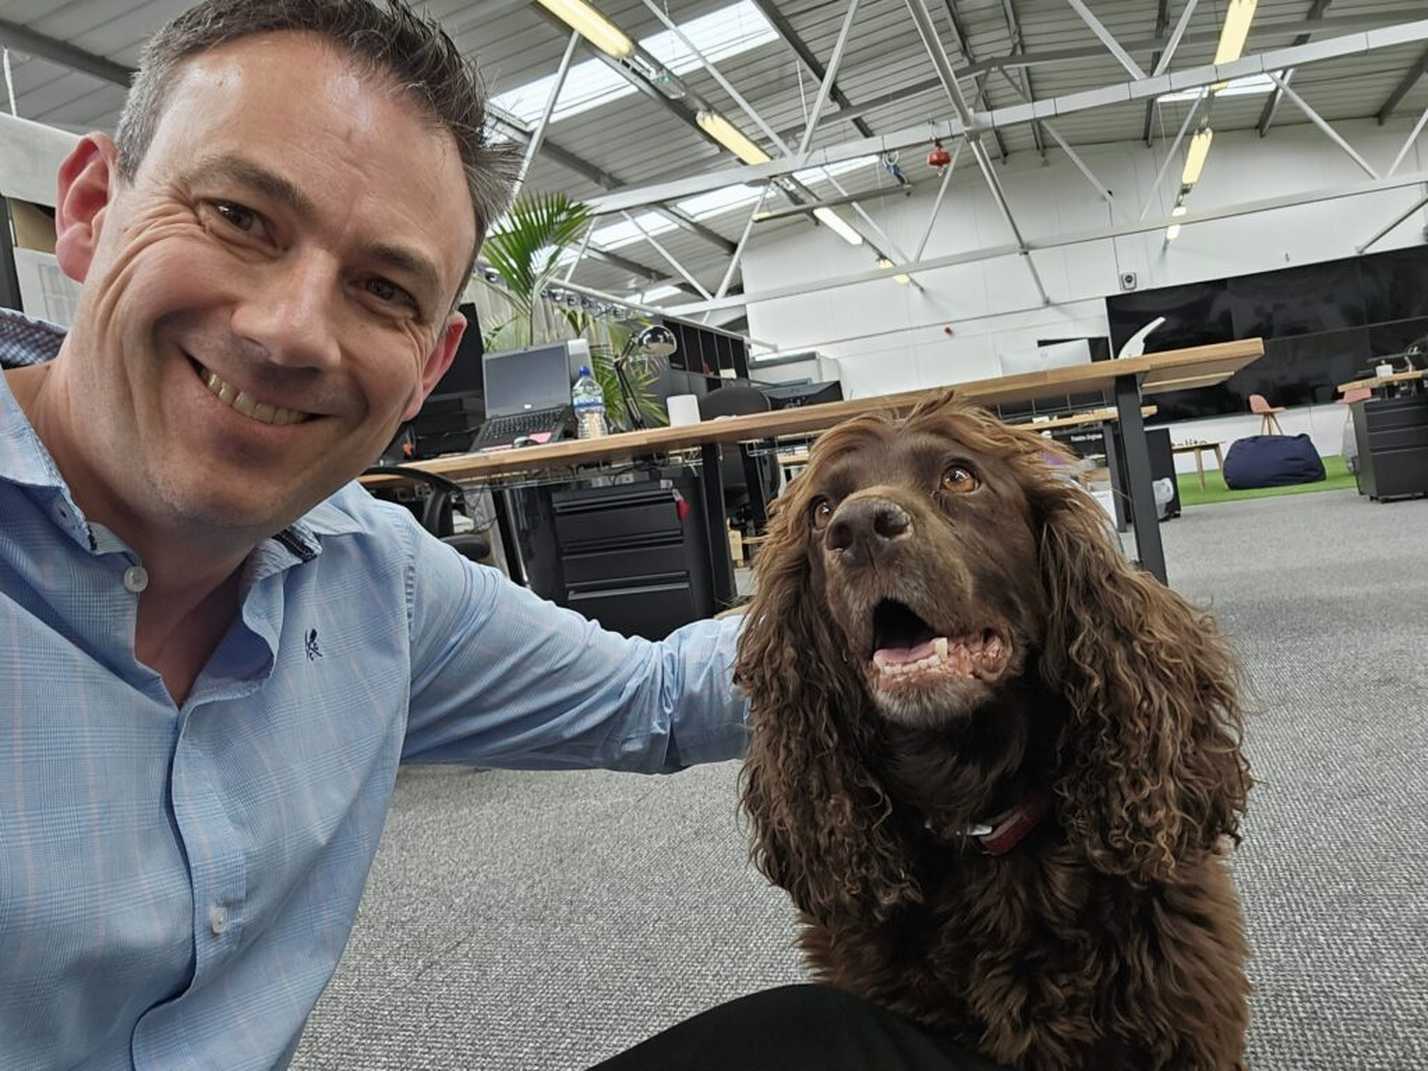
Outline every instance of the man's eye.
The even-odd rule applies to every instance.
[[[245,207],[234,203],[221,201],[214,204],[214,210],[228,223],[236,229],[246,232],[251,232],[258,219],[257,213]]]
[[[408,293],[400,287],[386,279],[378,277],[366,280],[365,289],[383,302],[393,302],[410,304],[415,305],[414,301]]]
[[[811,507],[810,514],[815,530],[820,530],[827,524],[833,513],[833,507],[827,498],[818,498]]]

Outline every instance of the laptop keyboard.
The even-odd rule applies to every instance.
[[[545,432],[553,432],[563,420],[565,409],[557,408],[490,418],[483,425],[472,445],[477,451],[484,446],[503,444],[520,437]]]

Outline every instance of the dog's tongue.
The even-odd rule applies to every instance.
[[[936,649],[936,640],[932,639],[911,648],[881,648],[875,651],[873,658],[874,663],[879,666],[908,663],[920,661],[932,655]]]

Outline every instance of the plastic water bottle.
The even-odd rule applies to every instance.
[[[602,390],[587,366],[582,366],[572,389],[572,400],[576,421],[578,437],[582,439],[601,437],[607,435],[609,430],[606,418],[606,410]]]

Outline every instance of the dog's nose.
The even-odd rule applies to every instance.
[[[827,544],[830,549],[841,553],[851,562],[859,564],[865,559],[878,559],[896,549],[896,544],[912,535],[912,516],[897,503],[885,498],[850,498],[838,508],[830,522]]]

